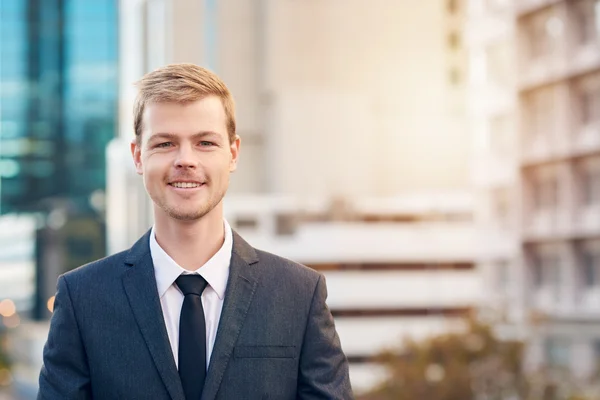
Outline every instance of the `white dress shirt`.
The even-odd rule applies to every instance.
[[[150,251],[154,266],[155,274],[160,301],[173,356],[178,367],[178,358],[179,326],[181,309],[183,304],[184,296],[175,283],[176,279],[182,274],[200,274],[208,283],[201,298],[205,315],[206,331],[206,353],[207,359],[206,363],[208,367],[216,336],[228,280],[233,241],[231,227],[224,219],[225,238],[222,246],[212,258],[195,271],[187,271],[176,263],[160,246],[156,240],[154,226],[150,236]]]

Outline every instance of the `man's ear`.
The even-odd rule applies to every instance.
[[[134,138],[130,144],[130,148],[133,160],[136,170],[136,172],[140,175],[144,174],[143,173],[142,163],[141,158],[141,144],[138,144],[137,138]]]
[[[230,169],[229,167],[230,172],[234,172],[237,168],[237,164],[239,156],[241,142],[241,138],[240,137],[236,135],[234,140],[230,145],[231,158],[230,165]]]

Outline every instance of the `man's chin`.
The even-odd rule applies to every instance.
[[[161,207],[163,211],[171,218],[181,221],[194,221],[198,220],[202,218],[211,211],[213,207],[209,207],[205,204],[199,204],[195,206],[190,206],[189,204],[184,207]]]
[[[182,211],[172,211],[168,212],[168,214],[171,218],[182,221],[195,221],[200,219],[206,215],[208,213],[204,212],[199,212],[198,210],[194,210],[186,212]]]

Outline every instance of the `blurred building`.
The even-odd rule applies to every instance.
[[[533,363],[544,362],[572,367],[578,375],[587,376],[595,371],[600,352],[600,0],[559,1],[519,1],[513,10],[517,31],[517,64],[519,113],[519,160],[520,226],[525,303],[528,310],[540,315],[540,322],[533,326],[535,337],[532,352]]]
[[[9,326],[13,326],[17,321],[19,312],[32,310],[35,296],[35,264],[36,258],[35,253],[36,219],[32,216],[23,215],[19,216],[13,215],[0,216],[0,318],[0,332]]]
[[[509,318],[528,330],[531,341],[529,363],[530,369],[545,365],[569,366],[579,377],[588,377],[597,370],[600,353],[600,201],[600,0],[555,1],[523,0],[511,2],[498,1],[472,2],[473,15],[471,37],[473,72],[473,109],[478,117],[472,120],[478,150],[474,178],[480,188],[479,220],[488,235],[482,237],[480,261],[486,267],[492,302],[508,311]]]
[[[523,319],[522,279],[518,277],[519,271],[520,237],[518,231],[518,197],[519,161],[517,121],[518,109],[516,86],[516,32],[512,1],[508,0],[470,1],[466,29],[466,38],[469,56],[469,120],[472,136],[472,179],[475,203],[475,220],[477,232],[477,262],[488,290],[484,306],[505,315],[509,323],[515,323]]]
[[[171,62],[193,62],[217,72],[232,90],[237,104],[238,132],[242,139],[241,159],[225,202],[225,214],[232,226],[256,247],[296,260],[324,273],[328,281],[330,307],[335,318],[343,346],[351,362],[351,379],[358,392],[368,388],[384,375],[371,358],[385,347],[399,346],[403,337],[421,337],[460,327],[459,318],[480,301],[480,285],[473,254],[472,197],[464,190],[468,185],[468,134],[466,128],[466,100],[467,58],[463,37],[465,1],[429,2],[378,0],[366,3],[362,0],[298,1],[262,0],[122,0],[120,14],[120,137],[111,143],[108,155],[108,247],[110,253],[126,249],[152,225],[152,208],[139,177],[134,171],[128,144],[133,137],[132,105],[136,92],[132,83],[151,70]]]
[[[84,0],[13,0],[0,3],[1,32],[0,37],[0,56],[3,64],[0,72],[2,112],[0,116],[0,213],[50,210],[54,201],[66,199],[80,210],[95,209],[90,197],[98,191],[104,192],[106,169],[104,150],[116,127],[117,63],[117,4],[115,0],[102,0],[91,2]]]
[[[10,0],[0,2],[0,230],[0,301],[5,312],[7,304],[14,304],[21,318],[11,317],[7,325],[14,341],[32,335],[33,343],[44,343],[46,324],[40,324],[40,329],[30,329],[27,318],[46,319],[50,314],[58,274],[105,255],[104,197],[106,181],[106,146],[115,135],[117,120],[117,52],[118,4],[116,0]],[[11,345],[15,362],[13,379],[20,395],[35,394],[41,358],[41,347],[24,347]]]
[[[59,274],[105,254],[104,199],[106,180],[105,147],[114,136],[117,118],[117,2],[113,0],[14,0],[0,2],[0,56],[2,63],[0,70],[0,214],[37,213],[41,216],[40,233],[33,238],[37,261],[38,293],[40,308],[33,315],[40,318],[47,316],[46,301],[54,292],[56,279]]]
[[[136,90],[132,84],[148,71],[171,62],[191,62],[208,67],[220,75],[231,89],[237,102],[238,132],[242,138],[242,153],[238,171],[233,175],[230,194],[265,194],[297,197],[366,197],[389,196],[416,191],[462,189],[468,186],[468,138],[465,116],[465,89],[467,66],[461,27],[465,13],[464,1],[436,2],[417,2],[406,0],[375,0],[366,5],[363,0],[297,1],[259,0],[122,0],[120,16],[120,140],[113,143],[109,165],[110,179],[108,217],[115,228],[108,237],[110,250],[114,251],[134,241],[150,224],[150,212],[145,202],[140,181],[133,171],[127,146],[133,135],[132,105]]]

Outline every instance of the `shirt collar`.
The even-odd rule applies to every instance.
[[[226,220],[223,220],[225,236],[223,244],[219,250],[202,266],[195,271],[191,272],[178,265],[160,246],[156,240],[154,225],[151,230],[150,241],[150,251],[154,266],[156,280],[159,297],[163,296],[167,290],[181,274],[197,273],[203,277],[217,294],[220,299],[223,300],[228,279],[229,273],[229,268],[233,244],[233,239],[231,227]]]

